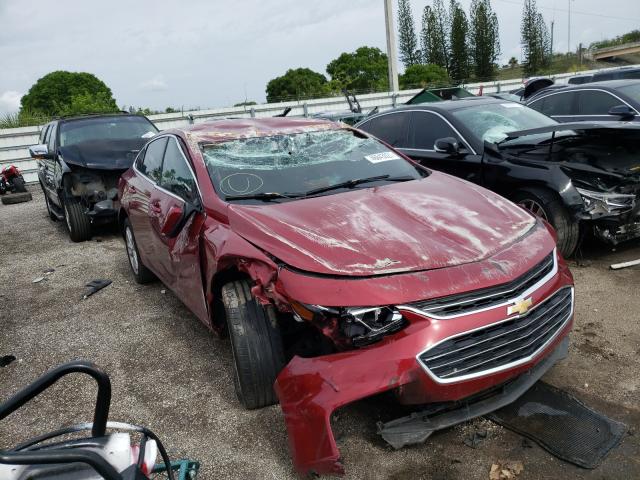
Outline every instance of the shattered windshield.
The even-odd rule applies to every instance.
[[[216,144],[203,145],[202,149],[206,165],[216,191],[224,199],[231,201],[248,201],[265,200],[267,195],[285,200],[308,195],[338,193],[347,188],[363,188],[422,178],[427,172],[405,160],[378,141],[363,136],[359,133],[344,129],[340,130],[327,130],[240,139]],[[345,181],[352,184],[340,187]]]
[[[549,117],[519,103],[509,102],[507,103],[497,103],[478,105],[453,111],[453,115],[459,119],[481,142],[487,141],[493,143],[502,142],[510,132],[543,127],[558,123]],[[551,134],[528,135],[525,143],[536,143],[542,140],[549,138]]]

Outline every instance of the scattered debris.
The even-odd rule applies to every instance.
[[[610,265],[611,270],[616,270],[631,267],[633,266],[640,265],[640,259],[636,260],[625,262]]]
[[[5,367],[7,366],[16,360],[16,357],[13,355],[7,355],[0,357],[0,367]]]
[[[39,283],[43,281],[44,279],[45,281],[45,277],[38,277],[33,280],[32,279],[32,283]]]
[[[483,430],[478,430],[473,432],[469,435],[464,438],[463,443],[467,446],[475,449],[479,445],[487,438],[488,433],[486,429],[481,429]]]
[[[55,269],[51,268],[45,270],[42,272],[46,275],[49,275],[53,273],[54,271],[55,273]]]
[[[515,479],[524,469],[523,463],[520,461],[500,461],[497,463],[492,464],[489,475],[489,480],[508,480]]]
[[[99,279],[95,279],[84,285],[90,289],[84,294],[83,299],[85,299],[104,288],[112,283],[112,280]]]
[[[163,289],[159,292],[162,294],[166,294],[166,289]]]

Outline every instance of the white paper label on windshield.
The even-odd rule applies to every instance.
[[[373,154],[365,156],[365,159],[372,163],[378,163],[386,161],[397,160],[401,158],[396,154],[392,152],[381,152],[379,153]]]
[[[141,138],[147,139],[153,137],[157,133],[150,131],[141,136]]]
[[[510,103],[504,103],[500,105],[506,108],[523,108],[523,105],[515,102],[508,102]]]

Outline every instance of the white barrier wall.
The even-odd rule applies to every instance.
[[[148,116],[161,130],[185,126],[191,123],[201,123],[216,117],[220,118],[231,117],[237,118],[258,117],[270,117],[283,112],[285,108],[292,107],[291,116],[312,115],[319,112],[347,110],[348,106],[344,97],[338,97],[257,105],[250,107],[234,107],[154,115]],[[22,170],[28,183],[37,181],[37,162],[29,157],[28,147],[37,143],[41,126],[9,129],[0,129],[0,168],[7,164],[13,164]],[[390,92],[367,94],[358,96],[358,101],[365,112],[377,106],[381,109],[389,108],[403,103],[420,91],[419,89],[401,91],[394,95]],[[522,87],[522,81],[516,79],[497,82],[479,83],[464,85],[469,90],[476,94],[483,85],[483,94],[511,90]],[[558,83],[566,83],[567,79],[577,73],[566,73],[550,76]],[[578,72],[582,74],[596,72],[594,71]]]

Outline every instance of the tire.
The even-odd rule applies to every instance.
[[[128,218],[125,218],[123,225],[123,231],[129,264],[136,282],[140,284],[146,284],[155,280],[155,276],[142,262],[132,228]]]
[[[576,249],[579,241],[580,233],[579,223],[571,217],[558,195],[551,191],[543,189],[531,188],[533,189],[524,190],[517,192],[514,198],[515,202],[526,209],[548,221],[555,228],[557,235],[557,245],[559,250],[564,257],[568,257],[572,255]]]
[[[84,208],[76,198],[72,197],[66,197],[63,206],[66,224],[70,237],[73,242],[82,242],[91,239],[91,224],[89,218],[84,212]]]
[[[273,386],[277,376],[285,365],[281,335],[273,307],[264,307],[252,296],[249,282],[244,279],[225,284],[222,288],[222,301],[224,305],[234,360],[234,382],[237,398],[246,409],[256,409],[277,403],[277,398]]]
[[[1,199],[3,205],[9,205],[16,204],[26,202],[32,200],[32,196],[30,192],[23,192],[19,193],[15,193],[3,195]]]
[[[23,177],[20,176],[13,179],[13,184],[15,192],[18,193],[27,192],[27,191]]]

